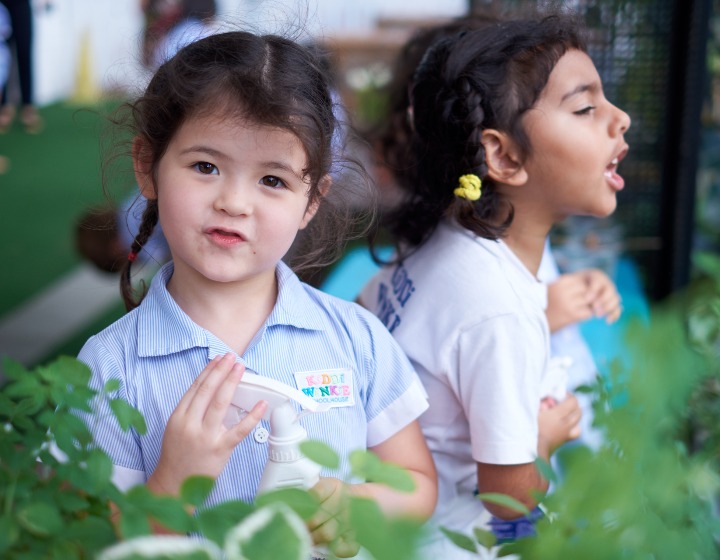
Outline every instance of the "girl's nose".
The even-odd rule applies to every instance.
[[[251,191],[243,186],[235,183],[223,185],[215,198],[214,203],[215,210],[226,213],[233,216],[238,216],[250,214],[252,210],[252,203],[250,193]]]
[[[616,106],[612,106],[615,112],[614,119],[614,125],[618,134],[625,134],[630,127],[631,123],[631,118],[626,112]]]

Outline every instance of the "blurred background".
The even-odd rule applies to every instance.
[[[290,34],[299,39],[320,43],[329,50],[339,90],[353,122],[361,131],[371,129],[381,117],[386,99],[383,88],[391,78],[393,57],[415,29],[472,12],[493,15],[518,15],[538,9],[572,9],[582,15],[591,32],[590,52],[603,78],[607,97],[630,114],[634,122],[627,137],[631,150],[620,170],[626,181],[615,215],[607,220],[574,219],[562,225],[552,234],[557,261],[564,270],[598,265],[615,277],[628,308],[641,312],[685,286],[692,277],[694,256],[702,251],[718,252],[720,245],[720,0],[578,0],[564,3],[517,0],[365,0],[361,2],[330,0],[217,0],[214,22],[221,29],[242,28]],[[85,339],[122,315],[117,274],[99,270],[80,255],[76,246],[76,229],[79,216],[107,200],[101,170],[109,111],[143,87],[152,72],[146,56],[145,29],[164,24],[149,0],[0,0],[10,13],[24,3],[30,14],[7,29],[0,11],[0,37],[6,40],[8,71],[6,107],[17,107],[13,115],[0,113],[0,356],[8,356],[30,367],[61,354],[75,355]],[[134,181],[128,160],[115,162],[109,188],[115,201],[132,192]],[[342,262],[327,274],[327,289],[364,281],[368,268],[355,269]],[[20,61],[28,31],[31,50],[29,78]],[[23,79],[32,83],[32,99],[28,104],[23,97]],[[163,0],[157,4],[172,8],[180,0]]]

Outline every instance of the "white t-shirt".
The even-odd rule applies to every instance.
[[[535,461],[537,446],[537,419],[542,379],[547,367],[549,352],[549,332],[544,312],[547,302],[546,286],[536,279],[504,242],[483,239],[456,225],[442,222],[429,241],[400,265],[381,270],[365,287],[361,296],[362,302],[385,323],[409,357],[427,390],[430,407],[419,419],[436,463],[439,477],[439,500],[433,519],[436,524],[468,534],[473,526],[484,524],[490,517],[475,494],[477,487],[477,462],[505,465],[529,463]]]

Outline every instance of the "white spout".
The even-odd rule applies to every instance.
[[[292,487],[309,488],[315,485],[319,479],[320,466],[304,457],[300,451],[299,445],[308,438],[306,431],[298,421],[299,417],[290,401],[297,401],[307,412],[323,412],[329,409],[329,405],[319,403],[295,388],[277,381],[246,371],[233,397],[225,422],[227,426],[233,425],[260,400],[267,400],[268,406],[264,419],[270,421],[270,435],[268,439],[268,461],[264,470],[257,492],[261,493],[280,488]]]

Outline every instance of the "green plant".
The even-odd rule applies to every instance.
[[[212,479],[191,476],[184,484],[179,498],[155,495],[141,485],[122,493],[111,483],[112,463],[108,456],[94,445],[85,424],[74,413],[79,410],[90,412],[93,398],[107,398],[117,387],[111,383],[99,393],[89,388],[90,370],[74,358],[62,357],[50,364],[30,370],[8,360],[4,364],[7,379],[0,394],[0,557],[9,559],[92,558],[102,553],[104,558],[135,558],[146,548],[156,551],[142,558],[214,558],[223,548],[228,558],[243,556],[251,560],[299,557],[308,546],[309,536],[303,522],[315,514],[320,506],[313,494],[300,489],[284,489],[259,496],[254,504],[230,500],[212,507],[202,506],[213,487]],[[379,560],[411,559],[421,531],[420,524],[411,520],[387,519],[373,502],[357,498],[348,499],[347,529]],[[357,451],[350,456],[353,477],[381,482],[399,490],[410,490],[413,484],[408,474],[398,467],[383,463],[371,452]],[[111,408],[122,428],[145,432],[145,423],[139,412],[120,399],[110,399]],[[338,467],[339,459],[333,450],[319,442],[306,442],[302,449],[308,457],[331,469]],[[202,535],[205,539],[183,537],[150,537],[153,521],[181,534]],[[116,526],[111,520],[112,503],[121,512]]]
[[[91,447],[89,434],[82,423],[71,413],[72,409],[86,409],[93,394],[87,387],[88,371],[71,359],[62,359],[48,366],[29,371],[9,361],[4,362],[8,379],[0,395],[0,494],[2,509],[0,516],[0,555],[6,558],[86,557],[117,539],[110,520],[109,500],[114,495],[109,480],[111,466],[107,456]],[[51,452],[52,446],[68,455],[68,463],[60,463]]]
[[[720,391],[720,258],[702,254],[697,265],[703,272],[686,292],[678,294],[653,310],[649,324],[630,324],[625,336],[631,355],[630,365],[625,369],[616,364],[608,378],[599,378],[593,388],[596,426],[604,432],[604,442],[596,451],[577,445],[559,450],[562,475],[553,474],[548,465],[538,465],[556,483],[553,491],[542,503],[549,513],[537,523],[537,536],[501,546],[501,554],[515,554],[521,559],[546,560],[559,558],[626,559],[703,559],[720,557],[720,521],[716,510],[720,487]],[[472,550],[495,544],[493,536],[481,531],[473,535],[452,535],[458,545]]]

